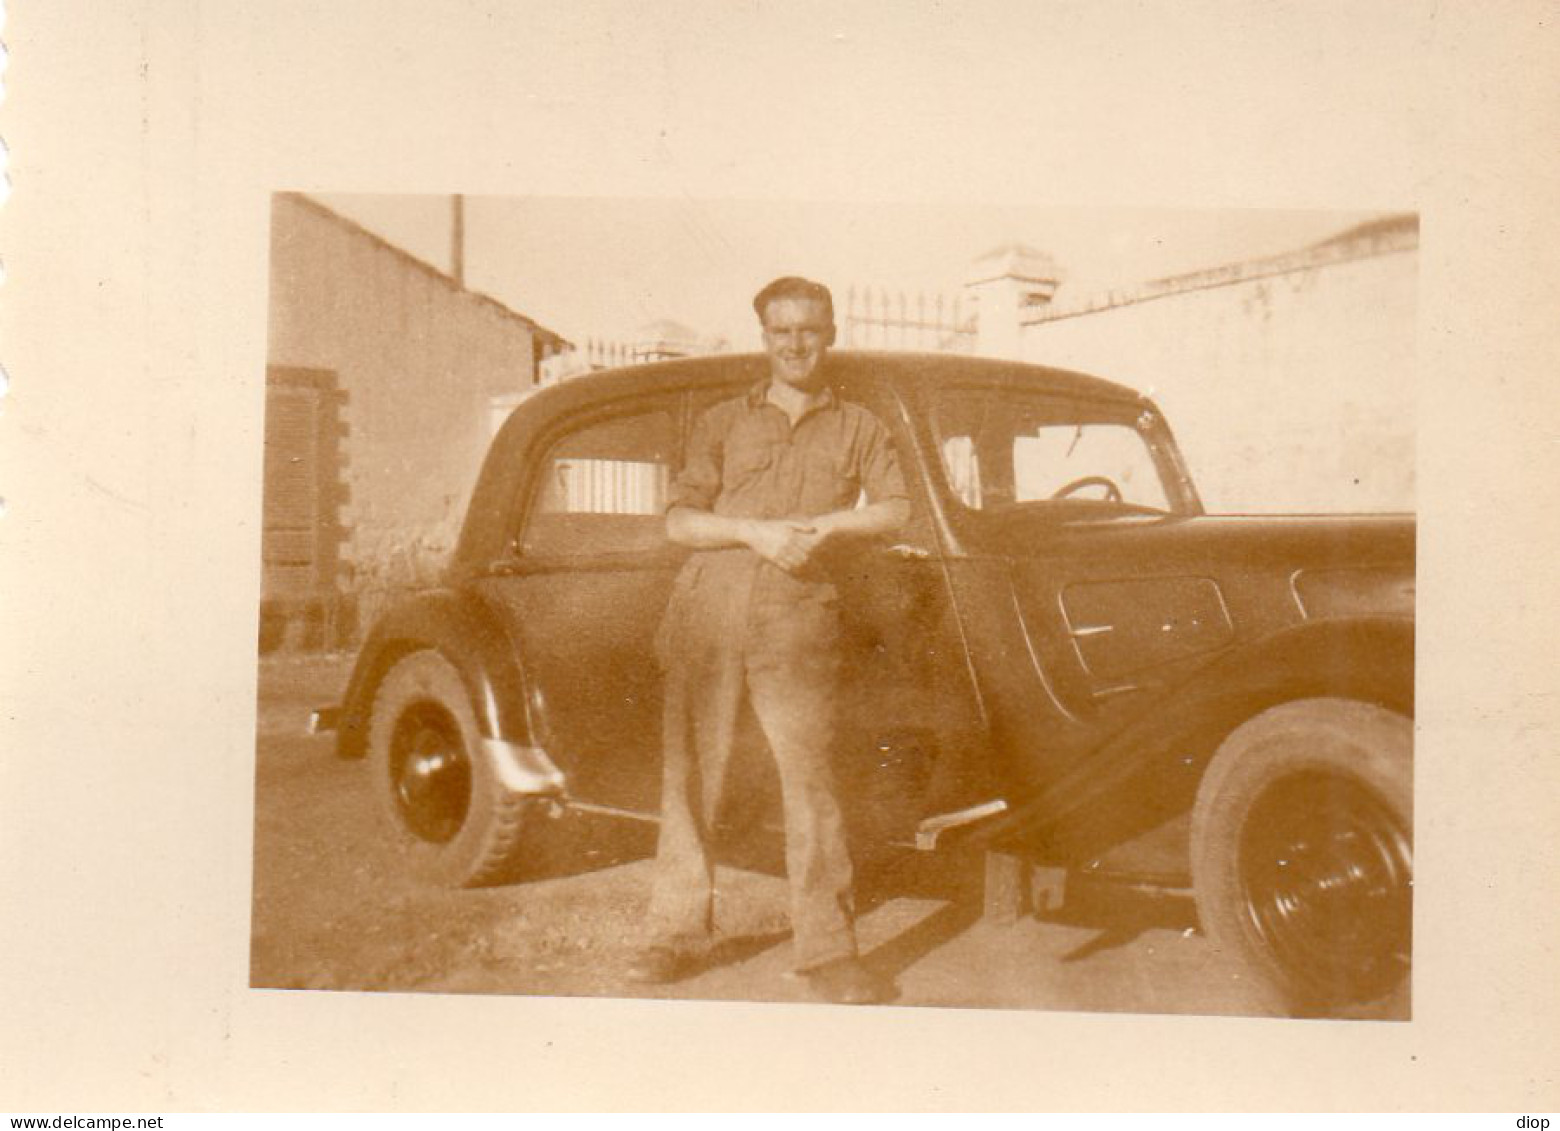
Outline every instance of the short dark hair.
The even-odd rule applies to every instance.
[[[773,280],[755,295],[752,305],[762,324],[766,309],[771,302],[782,299],[799,299],[821,302],[826,309],[830,325],[834,325],[834,311],[831,292],[825,285],[798,276],[786,276]]]

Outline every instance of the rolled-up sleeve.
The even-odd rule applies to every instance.
[[[701,415],[692,431],[683,467],[671,484],[666,509],[687,508],[708,511],[712,509],[721,487],[721,462],[722,430],[715,418],[717,411],[711,410]]]
[[[860,447],[860,482],[869,504],[894,499],[908,499],[908,493],[891,437],[884,426],[871,414],[863,414],[863,426]]]

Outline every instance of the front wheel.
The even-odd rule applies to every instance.
[[[1287,703],[1264,712],[1236,729],[1219,748],[1201,784],[1192,817],[1192,867],[1199,917],[1212,942],[1275,991],[1284,1009],[1299,1015],[1320,1015],[1406,995],[1412,940],[1412,721],[1402,715],[1359,701],[1326,697]]]
[[[369,761],[381,824],[402,852],[411,870],[420,878],[448,886],[483,887],[513,878],[524,863],[526,832],[535,811],[535,798],[506,789],[481,749],[479,731],[466,688],[457,670],[438,651],[424,650],[405,656],[389,670],[374,699],[369,730]]]

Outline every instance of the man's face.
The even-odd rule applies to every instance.
[[[763,338],[773,378],[793,387],[809,391],[816,386],[827,349],[835,341],[835,330],[826,305],[819,300],[802,298],[779,298],[770,301],[763,311]]]

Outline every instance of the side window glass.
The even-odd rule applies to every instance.
[[[943,465],[949,486],[956,497],[969,509],[981,509],[983,505],[983,495],[978,456],[973,439],[970,435],[957,434],[943,437],[940,447]]]
[[[641,554],[664,545],[664,515],[676,437],[675,417],[667,407],[594,420],[563,436],[548,452],[539,469],[539,481],[519,543],[522,555],[585,557]]]

